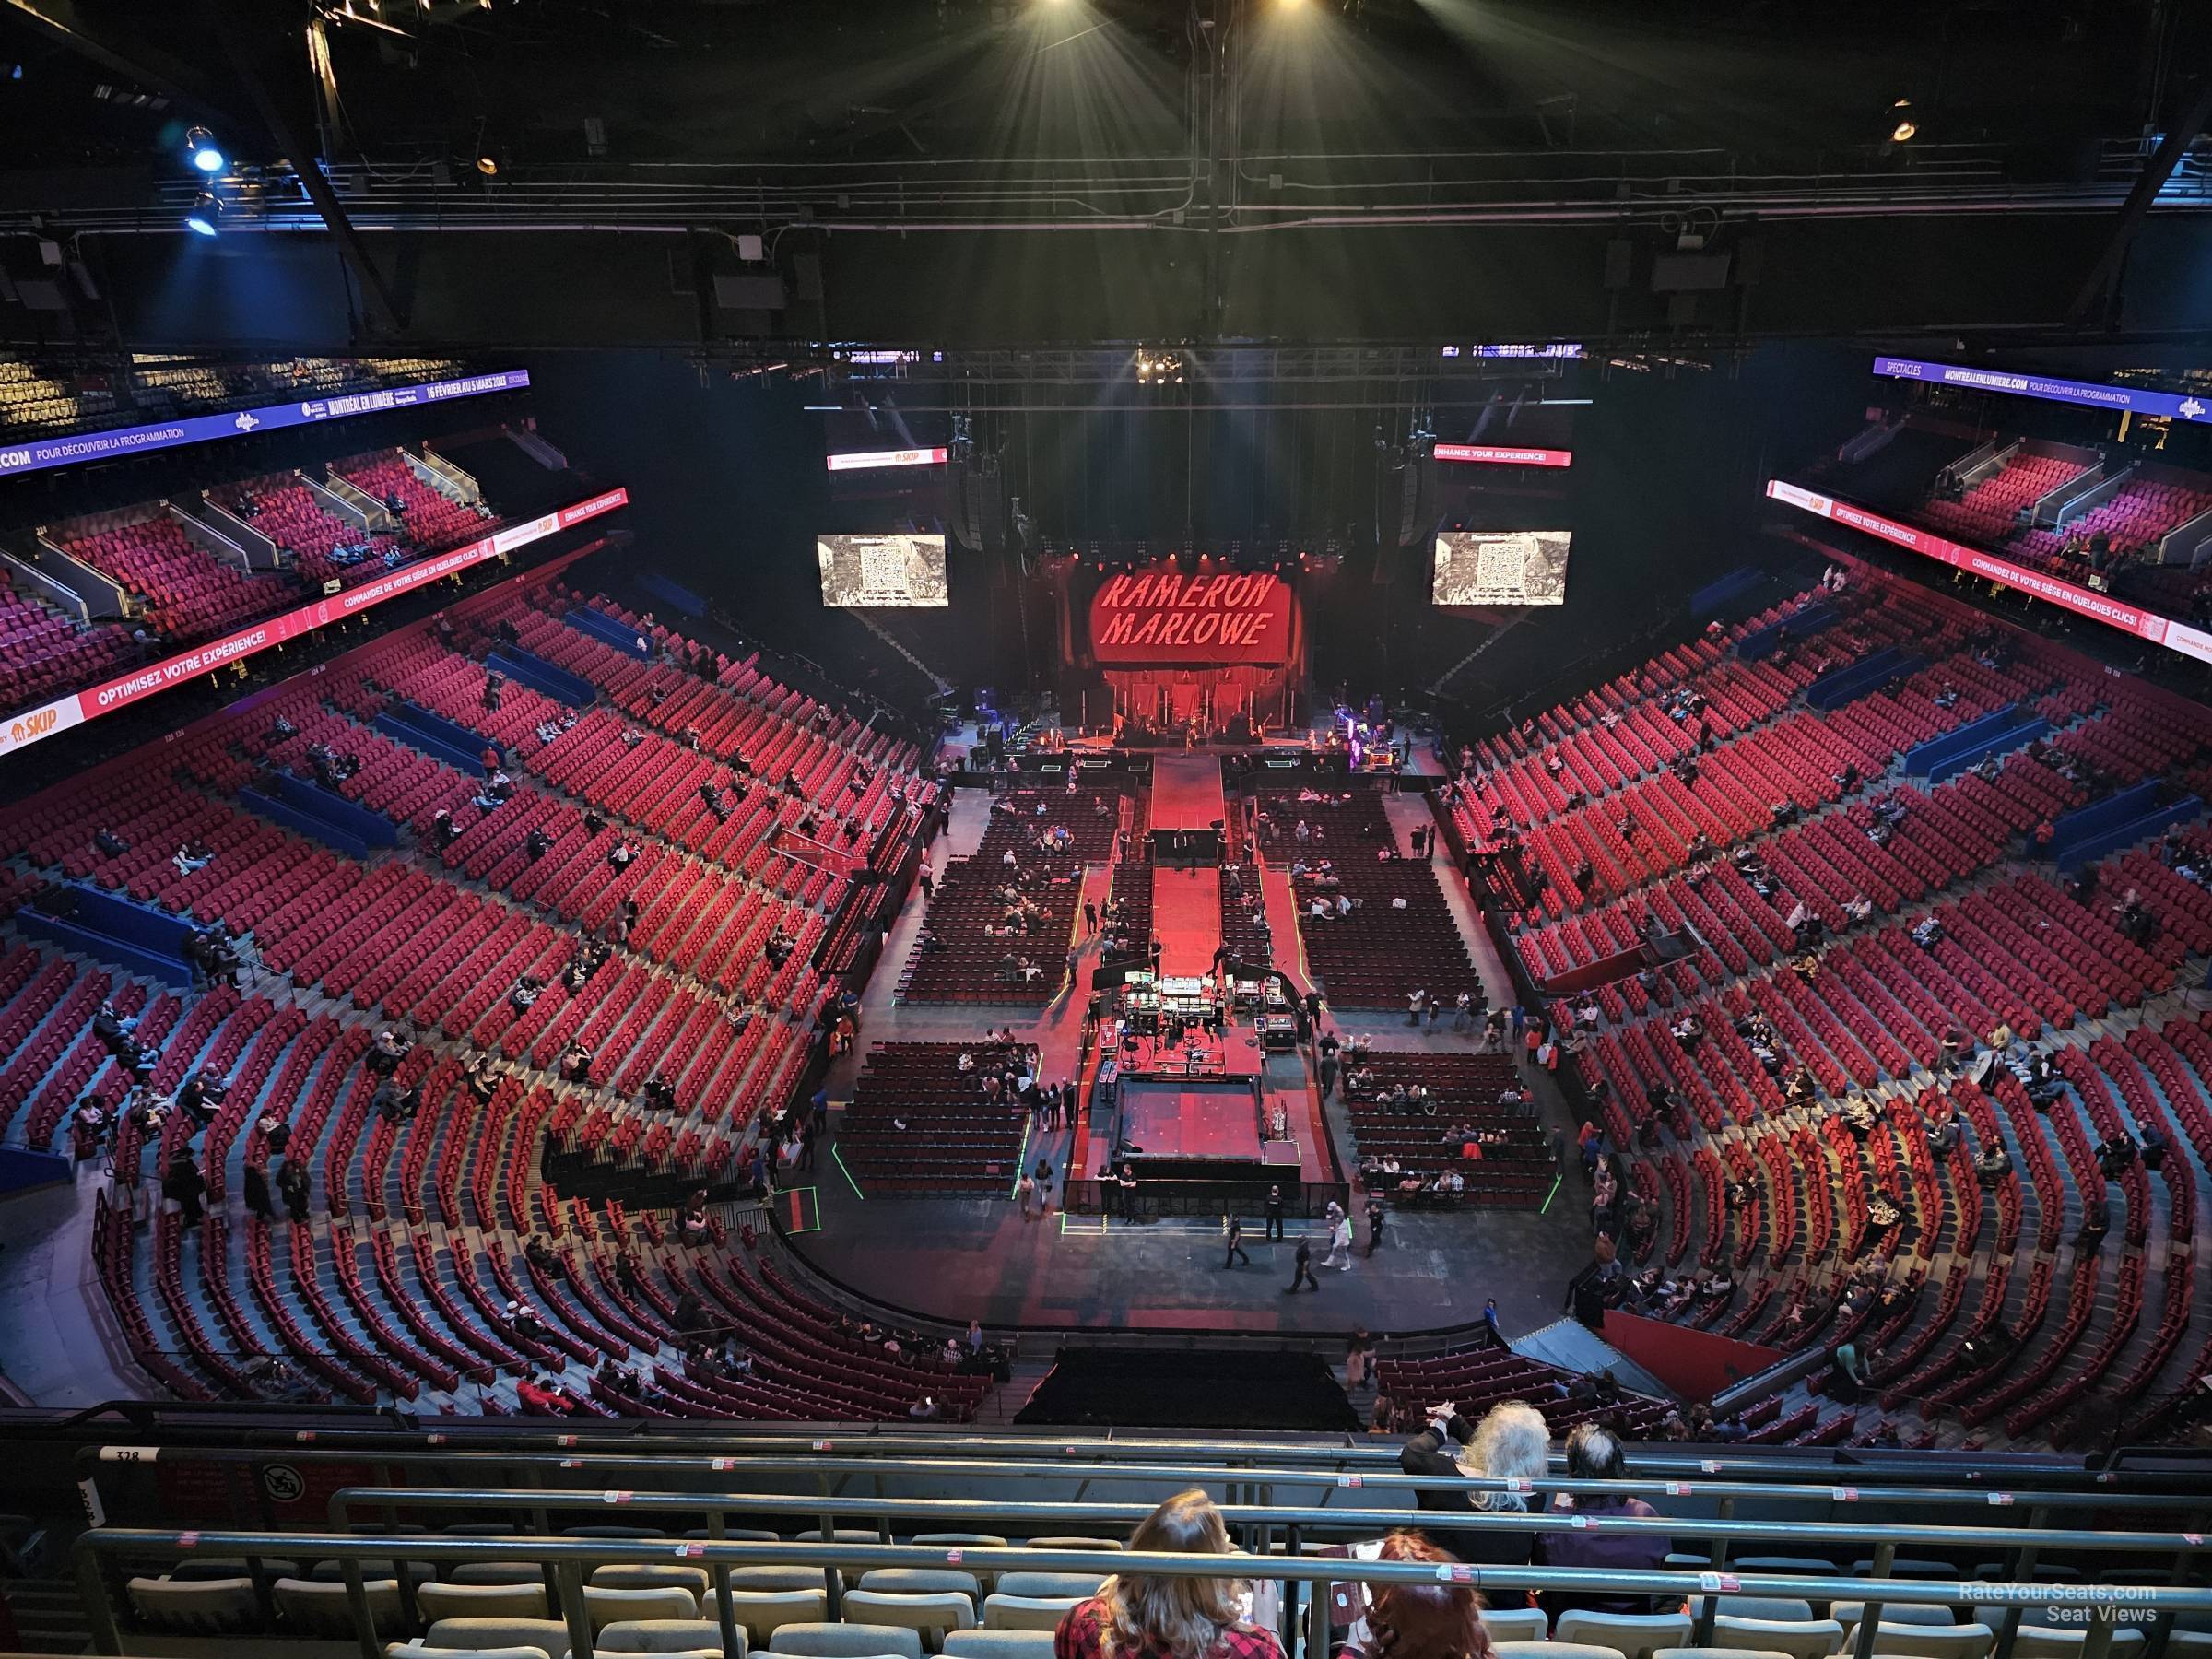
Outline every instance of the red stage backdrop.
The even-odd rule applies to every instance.
[[[1289,588],[1273,572],[1182,572],[1169,563],[1113,575],[1099,587],[1090,605],[1090,639],[1094,660],[1102,667],[1281,665],[1290,661],[1295,646],[1295,599]]]

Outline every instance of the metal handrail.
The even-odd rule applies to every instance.
[[[2148,1659],[2156,1659],[2175,1614],[2212,1612],[2212,1587],[2013,1584],[1954,1580],[1888,1580],[1893,1547],[1879,1546],[1874,1578],[1371,1561],[1303,1556],[1294,1534],[1282,1555],[1199,1555],[1020,1548],[735,1542],[712,1537],[675,1546],[675,1559],[704,1566],[718,1580],[717,1605],[725,1653],[738,1652],[726,1568],[760,1565],[820,1567],[834,1609],[843,1571],[892,1568],[954,1569],[981,1572],[1053,1571],[1268,1580],[1282,1583],[1285,1631],[1296,1632],[1302,1585],[1310,1583],[1464,1583],[1476,1589],[1678,1596],[1739,1594],[1863,1602],[1855,1659],[1871,1659],[1883,1605],[1956,1606],[2004,1601],[2018,1607],[2052,1605],[2149,1612],[2158,1622]],[[310,1558],[339,1561],[362,1659],[382,1659],[367,1596],[362,1563],[392,1561],[394,1540],[358,1535],[97,1528],[78,1535],[73,1554],[96,1653],[112,1655],[124,1652],[107,1570],[117,1558]],[[535,1564],[547,1571],[576,1656],[595,1651],[585,1599],[583,1569],[606,1565],[665,1565],[671,1559],[670,1540],[587,1538],[452,1539],[409,1538],[406,1558],[433,1565],[496,1559]],[[1306,1653],[1314,1659],[1326,1651],[1329,1602],[1324,1593],[1304,1600]],[[2108,1617],[2087,1623],[2080,1659],[2105,1659],[2113,1625]]]
[[[1890,1543],[1982,1549],[2038,1549],[2179,1553],[2200,1547],[2204,1535],[2192,1532],[2135,1532],[2039,1526],[1992,1526],[1720,1520],[1574,1513],[1541,1509],[1521,1512],[1425,1512],[1398,1509],[1342,1510],[1235,1500],[1217,1506],[1231,1526],[1300,1526],[1359,1532],[1387,1531],[1413,1521],[1453,1532],[1587,1532],[1778,1545],[1834,1543],[1872,1546],[1871,1530]],[[821,1531],[831,1532],[833,1519],[935,1521],[990,1515],[1010,1523],[1131,1525],[1153,1512],[1154,1503],[1030,1500],[816,1497],[732,1492],[660,1493],[595,1488],[429,1488],[367,1486],[340,1488],[329,1502],[333,1527],[350,1525],[359,1506],[436,1509],[594,1510],[609,1505],[648,1513],[794,1515],[821,1520]],[[1554,1490],[1609,1496],[1613,1482],[1548,1482]]]
[[[449,1474],[472,1466],[574,1474],[641,1472],[667,1477],[729,1474],[742,1466],[748,1473],[827,1477],[904,1475],[966,1479],[1060,1479],[1270,1484],[1332,1483],[1340,1489],[1402,1491],[1575,1491],[1649,1498],[1711,1497],[1791,1502],[1853,1502],[1870,1498],[1892,1504],[1926,1505],[1983,1501],[1992,1505],[2196,1512],[2209,1505],[2201,1487],[2191,1492],[2125,1492],[2105,1483],[2082,1490],[1973,1487],[1863,1487],[1846,1482],[1731,1482],[1725,1459],[1706,1459],[1695,1480],[1638,1478],[1582,1483],[1548,1476],[1528,1483],[1481,1477],[1377,1472],[1349,1475],[1294,1466],[1015,1460],[984,1463],[955,1458],[893,1458],[861,1460],[828,1454],[831,1441],[815,1441],[823,1452],[804,1457],[653,1453],[519,1453],[451,1449],[400,1451],[332,1448],[319,1431],[281,1452],[287,1462],[360,1462],[362,1451],[371,1451],[375,1462],[394,1467],[426,1466]],[[159,1462],[165,1453],[159,1446],[107,1445],[78,1453],[79,1475],[89,1478],[97,1465]],[[275,1451],[216,1447],[167,1453],[202,1462],[259,1463]]]

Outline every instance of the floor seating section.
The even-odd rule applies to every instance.
[[[1406,850],[1388,821],[1381,794],[1363,791],[1328,799],[1308,799],[1298,793],[1262,792],[1257,798],[1260,849],[1266,860],[1290,870],[1307,971],[1333,1006],[1351,1009],[1403,1007],[1410,992],[1420,988],[1449,1008],[1463,992],[1480,1001],[1484,993],[1458,924],[1446,903],[1432,863],[1377,854]],[[1336,913],[1334,900],[1348,896],[1354,907],[1348,915]],[[1309,913],[1316,900],[1328,904],[1326,920]]]
[[[1715,641],[1664,653],[1641,670],[1471,750],[1454,795],[1463,830],[1504,806],[1539,840],[1564,830],[1579,839],[1538,854],[1548,870],[1571,853],[1602,871],[1590,888],[1554,881],[1535,906],[1503,912],[1523,963],[1539,982],[1666,937],[1683,953],[1539,1010],[1565,1044],[1632,1198],[1611,1220],[1629,1267],[1619,1299],[1640,1311],[1787,1350],[1854,1339],[1874,1362],[1874,1390],[1843,1401],[1824,1371],[1762,1403],[1749,1438],[1765,1443],[2044,1445],[2159,1429],[2212,1347],[2192,1310],[2194,1218],[2207,1196],[2207,1030],[2180,998],[2212,945],[2212,830],[2195,821],[2103,856],[2074,881],[2034,855],[2036,828],[2153,782],[2194,792],[2212,759],[2212,712],[2040,642],[1885,589],[1849,594],[1844,624],[1779,657],[1785,675],[1807,653],[1885,649],[1907,623],[1926,666],[1791,737],[1805,774],[1833,766],[1838,729],[1853,733],[1854,789],[1811,780],[1786,824],[1758,811],[1757,791],[1690,855],[1675,800],[1648,794],[1653,767],[1600,769],[1667,715],[1665,698],[1700,685],[1717,730],[1691,799],[1704,796],[1729,752],[1805,722],[1789,702],[1733,710],[1716,688],[1744,683]],[[2016,700],[2035,712],[2042,735],[1930,788],[1898,770],[1906,742]],[[2021,1076],[2034,1053],[2052,1057],[2056,1080],[2031,1103]],[[1639,787],[1634,843],[1601,831]],[[2099,1150],[2121,1135],[2163,1150],[2103,1164]],[[1808,957],[1789,919],[1801,909],[1824,926]],[[2154,920],[2147,935],[2123,926],[2130,894]],[[1593,793],[1579,809],[1559,798],[1563,782]]]
[[[1086,868],[1114,859],[1119,836],[1129,821],[1126,798],[1115,789],[1009,787],[995,797],[983,840],[973,857],[947,860],[924,914],[932,946],[917,947],[909,958],[898,994],[910,1002],[1041,1005],[1059,995],[1066,981],[1068,953],[1079,926]],[[1033,908],[1026,931],[1018,924],[1024,900]],[[1055,832],[1065,832],[1065,845],[1049,844]]]
[[[937,1193],[1003,1194],[1010,1192],[1018,1171],[1026,1114],[1018,1102],[989,1100],[982,1080],[991,1052],[973,1042],[896,1042],[871,1047],[842,1120],[838,1148],[848,1171],[871,1196]],[[963,1053],[976,1065],[964,1073],[958,1064]]]
[[[608,699],[634,698],[639,741],[657,765],[701,759],[664,724],[702,727],[799,780],[798,794],[759,782],[758,811],[728,825],[683,812],[617,763],[565,764],[591,722],[612,723],[617,758],[625,717],[599,706],[564,732],[559,706],[511,687],[495,712],[478,706],[489,624],[463,637],[414,627],[199,728],[140,763],[85,775],[0,812],[0,910],[59,878],[80,882],[229,935],[248,963],[243,983],[165,989],[23,944],[0,946],[0,1135],[66,1149],[82,1100],[123,1100],[131,1083],[92,1027],[105,999],[155,1057],[150,1087],[171,1093],[190,1076],[228,1083],[204,1133],[176,1112],[154,1126],[127,1114],[107,1147],[119,1199],[93,1230],[101,1283],[132,1350],[148,1374],[182,1397],[430,1401],[463,1411],[639,1415],[899,1419],[923,1393],[964,1418],[986,1387],[911,1340],[896,1353],[806,1288],[763,1228],[734,1212],[705,1247],[678,1241],[663,1214],[561,1193],[540,1173],[546,1143],[664,1180],[727,1181],[757,1119],[790,1099],[807,1055],[806,1023],[827,992],[810,952],[848,877],[774,852],[779,827],[829,801],[869,844],[914,834],[924,794],[914,748],[784,688],[755,659],[695,682],[665,660],[699,648],[665,635],[649,665],[618,653],[568,663]],[[241,806],[274,772],[311,780],[332,755],[354,762],[335,791],[407,832],[401,849],[359,859],[300,838]],[[493,804],[482,771],[402,743],[369,723],[401,695],[502,745],[512,793]],[[281,1122],[311,1181],[303,1205],[237,1209],[250,1165],[275,1174],[263,1121]],[[158,1207],[159,1171],[188,1149],[206,1172],[211,1218],[196,1229]],[[396,1120],[377,1108],[371,1035],[386,1025],[413,1041],[394,1077],[420,1104]],[[704,1367],[694,1349],[700,1332],[734,1334],[753,1358],[742,1375]],[[588,599],[546,590],[493,608],[525,624]],[[566,1403],[517,1390],[527,1375],[561,1380]],[[675,1111],[641,1098],[656,1076],[674,1088]],[[578,957],[587,937],[611,947],[588,975]],[[440,811],[457,831],[441,852],[428,838]],[[473,1087],[464,1061],[489,1055],[490,1079]],[[198,866],[175,855],[190,841],[213,855]],[[608,856],[618,843],[637,852],[621,872]],[[556,1265],[521,1248],[535,1234]]]
[[[1347,1070],[1341,1094],[1347,1110],[1364,1186],[1378,1188],[1397,1205],[1463,1204],[1534,1209],[1545,1201],[1558,1171],[1545,1144],[1540,1117],[1533,1104],[1501,1104],[1500,1096],[1518,1084],[1515,1059],[1507,1055],[1376,1050]],[[1433,1191],[1433,1178],[1449,1171],[1461,1174],[1465,1191],[1455,1195]],[[1400,1175],[1374,1173],[1384,1160],[1395,1160]],[[1409,1098],[1395,1098],[1402,1087]]]

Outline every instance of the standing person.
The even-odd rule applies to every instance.
[[[311,1176],[305,1163],[287,1157],[280,1161],[276,1179],[277,1193],[284,1202],[290,1220],[296,1223],[305,1223],[309,1218]]]
[[[1133,1221],[1136,1218],[1136,1204],[1137,1183],[1133,1165],[1125,1161],[1120,1167],[1115,1178],[1124,1219]]]
[[[1160,1577],[1124,1572],[1107,1578],[1094,1595],[1072,1607],[1061,1619],[1053,1639],[1053,1659],[1281,1659],[1281,1647],[1270,1630],[1240,1618],[1241,1583],[1230,1577]],[[1171,1497],[1135,1529],[1127,1543],[1132,1553],[1226,1555],[1232,1549],[1220,1514],[1204,1492],[1193,1488]]]
[[[1340,1270],[1348,1270],[1351,1264],[1350,1251],[1352,1236],[1352,1225],[1349,1216],[1340,1211],[1335,1218],[1331,1230],[1328,1253],[1323,1265]]]
[[[1507,1346],[1500,1330],[1496,1299],[1487,1299],[1481,1315],[1487,1339],[1492,1347],[1501,1348]]]
[[[1241,1243],[1242,1227],[1241,1216],[1232,1211],[1224,1217],[1223,1229],[1226,1249],[1223,1265],[1226,1269],[1241,1260],[1246,1266],[1251,1265],[1249,1256]]]
[[[1025,1168],[1018,1176],[1016,1185],[1016,1192],[1021,1218],[1026,1222],[1031,1218],[1031,1200],[1035,1191],[1035,1181]]]
[[[1097,933],[1099,925],[1099,913],[1095,900],[1087,897],[1083,902],[1083,912],[1086,935]]]
[[[167,1166],[162,1183],[163,1198],[177,1203],[182,1225],[187,1228],[197,1227],[204,1217],[202,1198],[206,1190],[206,1179],[193,1160],[189,1151],[180,1147]]]
[[[1380,1194],[1371,1193],[1366,1201],[1364,1211],[1369,1231],[1366,1253],[1371,1257],[1382,1244],[1385,1211]]]
[[[1049,1158],[1040,1155],[1032,1173],[1040,1206],[1039,1214],[1040,1219],[1049,1218],[1051,1210],[1053,1171]]]
[[[1267,1241],[1278,1241],[1285,1239],[1284,1216],[1285,1209],[1280,1184],[1271,1186],[1265,1206],[1265,1237]]]
[[[1831,1391],[1841,1404],[1855,1404],[1867,1384],[1871,1371],[1854,1338],[1844,1341],[1837,1347],[1831,1357],[1835,1375],[1831,1384]]]
[[[253,1159],[245,1161],[243,1176],[243,1199],[248,1211],[265,1222],[274,1220],[270,1187],[265,1159]]]
[[[1294,1277],[1292,1283],[1286,1290],[1286,1294],[1294,1293],[1301,1288],[1320,1289],[1319,1284],[1313,1274],[1312,1263],[1312,1250],[1310,1241],[1302,1235],[1298,1243],[1294,1259]]]
[[[1355,1392],[1363,1387],[1372,1377],[1376,1347],[1374,1340],[1364,1324],[1355,1328],[1347,1349],[1346,1384],[1347,1391]]]

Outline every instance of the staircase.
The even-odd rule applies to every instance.
[[[1054,1353],[1041,1348],[1038,1352],[1019,1354],[1013,1367],[1010,1380],[996,1386],[977,1406],[976,1425],[1010,1426],[1043,1378],[1054,1366]]]
[[[895,636],[864,608],[853,608],[844,612],[907,662],[931,683],[938,696],[948,695],[953,689],[951,683],[942,678],[912,650]]]
[[[29,1653],[77,1654],[90,1651],[91,1638],[75,1583],[69,1577],[10,1579],[5,1586],[5,1601],[15,1628],[14,1650]]]

